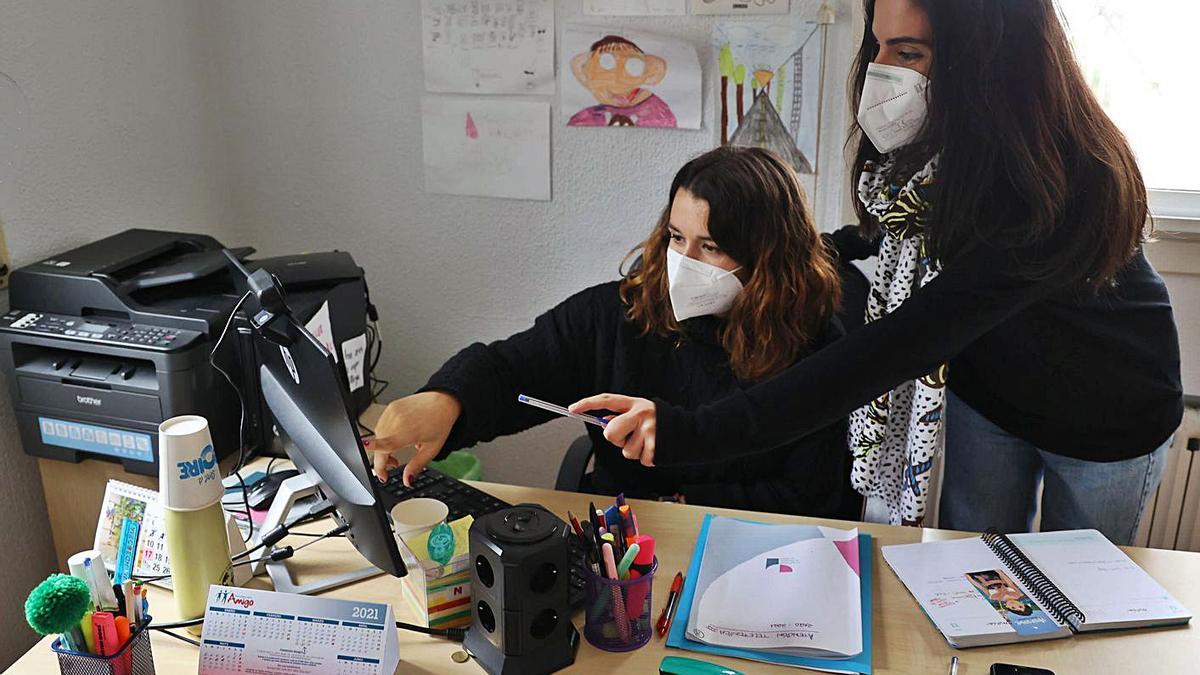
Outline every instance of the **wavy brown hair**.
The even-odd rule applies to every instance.
[[[721,327],[721,341],[735,375],[742,380],[755,380],[777,373],[793,364],[831,318],[840,303],[840,279],[836,267],[813,223],[796,173],[776,155],[764,149],[725,147],[706,152],[685,164],[675,176],[670,188],[668,202],[648,239],[629,254],[627,261],[641,254],[641,261],[625,274],[619,290],[630,320],[645,334],[682,338],[683,332],[672,314],[666,270],[671,205],[681,188],[709,205],[708,228],[711,239],[742,267],[743,288]]]
[[[941,152],[927,239],[935,256],[945,262],[975,246],[989,246],[1008,253],[1015,269],[1026,279],[1059,279],[1097,288],[1110,284],[1143,242],[1148,209],[1145,184],[1128,142],[1095,98],[1077,62],[1052,0],[917,0],[927,14],[933,34],[927,123],[914,143],[897,151],[897,180],[905,180],[935,152]],[[864,30],[849,84],[851,110],[857,110],[867,67],[880,50],[872,32],[875,0],[864,0]],[[852,174],[856,183],[866,163],[880,155],[855,124],[848,142],[856,148]],[[868,235],[878,231],[878,224],[856,198],[854,205]]]

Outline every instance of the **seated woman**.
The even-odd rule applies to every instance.
[[[452,451],[556,419],[552,414],[517,402],[518,393],[562,404],[602,390],[661,398],[689,408],[720,398],[783,370],[842,335],[836,316],[840,292],[837,269],[811,221],[796,174],[776,156],[762,149],[721,147],[687,162],[674,177],[668,202],[649,238],[629,255],[635,260],[623,279],[585,289],[536,319],[532,328],[489,345],[474,343],[449,360],[419,393],[389,403],[368,445],[380,480],[399,464],[393,453],[413,445],[418,451],[403,469],[406,484],[430,462]],[[596,451],[590,491],[644,498],[675,498],[694,504],[818,516],[858,518],[861,501],[849,485],[850,459],[844,419],[802,439],[747,460],[664,469],[646,467],[622,457],[622,451],[606,441],[599,427],[587,426]]]

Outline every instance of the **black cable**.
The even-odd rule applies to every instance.
[[[171,578],[171,575],[167,574],[167,575],[154,576],[150,577],[133,576],[132,579],[135,581],[146,583],[150,583],[167,579]]]
[[[330,514],[335,510],[333,504],[326,499],[316,503],[303,514],[292,520],[284,523],[261,535],[261,539],[259,543],[248,549],[232,556],[231,560],[235,561],[249,556],[260,549],[272,546],[288,536],[290,528],[311,520],[315,520]]]
[[[276,562],[288,559],[292,557],[298,552],[326,538],[333,537],[344,536],[344,533],[350,529],[348,525],[341,525],[325,533],[317,536],[310,541],[297,547],[288,546],[278,549],[273,549],[268,556],[271,561]],[[252,565],[258,562],[258,560],[245,560],[231,565],[231,568],[246,565]]]
[[[222,375],[226,381],[235,392],[239,405],[238,450],[239,454],[238,461],[233,473],[238,479],[242,494],[248,526],[247,534],[242,539],[247,543],[253,538],[254,524],[248,501],[248,488],[241,474],[246,461],[246,450],[244,438],[244,433],[246,409],[245,402],[239,387],[235,384],[231,376],[216,363],[216,355],[234,322],[238,312],[251,294],[248,290],[235,305],[209,356],[209,364]]]
[[[199,618],[174,622],[159,624],[151,624],[148,629],[155,630],[160,630],[165,631],[169,629],[184,628],[199,625],[205,620],[201,617]]]
[[[442,637],[455,642],[462,642],[465,638],[467,629],[463,628],[447,628],[443,629],[426,627],[397,621],[395,626],[399,629],[421,633],[436,637]]]
[[[200,642],[191,638],[178,634],[170,630],[158,629],[156,630],[161,630],[161,632],[174,638],[198,647],[202,646]]]

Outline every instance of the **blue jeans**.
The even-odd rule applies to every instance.
[[[1037,507],[1037,486],[1043,481],[1041,531],[1094,528],[1118,545],[1132,545],[1145,504],[1161,482],[1166,452],[1172,439],[1147,455],[1115,462],[1086,461],[1046,452],[998,427],[947,390],[945,459],[938,527],[979,532],[993,527],[1004,533],[1031,531]]]

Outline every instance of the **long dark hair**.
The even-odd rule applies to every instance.
[[[680,188],[709,204],[708,231],[715,243],[743,267],[746,281],[722,328],[721,339],[734,374],[744,380],[755,380],[778,372],[792,365],[837,310],[840,299],[840,279],[837,270],[811,218],[798,177],[786,162],[766,149],[724,146],[703,154],[686,163],[673,178],[667,203],[648,239],[630,253],[630,259],[640,254],[643,260],[626,274],[620,286],[620,296],[628,308],[628,317],[645,334],[652,333],[665,337],[682,335],[671,309],[666,270],[671,205]]]
[[[1081,72],[1051,0],[918,0],[928,15],[933,34],[927,123],[917,141],[899,152],[895,179],[902,180],[936,152],[941,152],[927,235],[934,256],[944,263],[973,246],[992,246],[1008,252],[1019,274],[1028,279],[1059,279],[1099,287],[1109,283],[1142,244],[1147,216],[1147,198],[1143,179],[1127,140],[1097,102]],[[850,85],[853,111],[857,111],[866,69],[879,50],[872,32],[875,0],[865,0],[865,26]],[[856,184],[865,162],[879,157],[873,145],[854,124],[849,144],[858,141],[853,173]],[[856,210],[868,235],[878,230],[878,224],[855,199]]]

